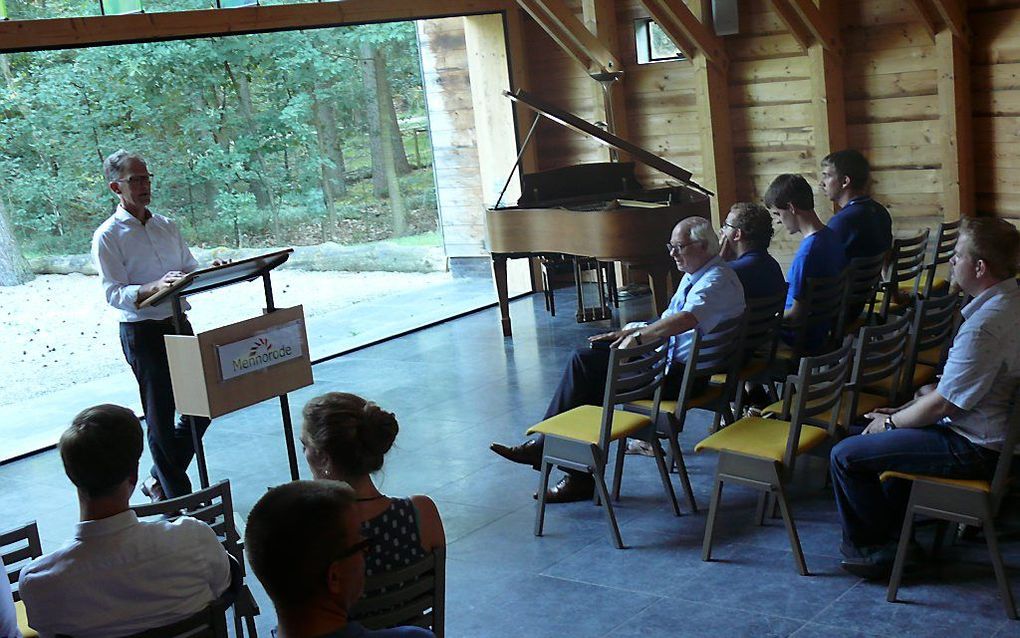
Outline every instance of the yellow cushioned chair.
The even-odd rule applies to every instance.
[[[695,446],[696,453],[708,450],[719,452],[719,456],[704,539],[702,558],[710,561],[714,528],[724,483],[735,483],[762,491],[756,518],[760,525],[763,520],[766,497],[771,496],[778,503],[787,531],[798,572],[805,576],[808,572],[794,522],[786,498],[784,484],[791,476],[797,457],[826,442],[836,432],[835,416],[839,411],[851,359],[852,339],[847,339],[842,347],[829,354],[801,359],[798,375],[789,377],[783,398],[792,402],[791,420],[785,421],[752,417],[745,417],[704,439]],[[826,411],[830,413],[830,422],[823,428],[806,424],[806,420]]]
[[[25,638],[34,638],[38,636],[37,632],[29,627],[25,607],[17,587],[22,568],[32,560],[43,555],[36,521],[21,526],[0,532],[0,557],[5,568],[6,574],[0,574],[0,577],[8,578],[11,584],[17,620],[19,629]]]
[[[921,294],[925,298],[929,298],[949,294],[951,287],[951,267],[948,263],[955,251],[956,243],[959,237],[960,219],[952,222],[945,222],[941,223],[935,235],[930,258],[925,267],[926,275]],[[938,274],[941,267],[944,277]]]
[[[27,615],[23,601],[19,600],[15,603],[15,608],[18,627],[22,635],[22,638],[38,638],[39,634],[28,625]]]
[[[839,319],[836,334],[839,339],[848,334],[856,334],[861,327],[870,323],[875,312],[876,296],[888,255],[884,252],[870,257],[860,257],[850,260],[847,269],[847,282],[843,306],[845,310]]]
[[[876,297],[880,309],[878,314],[881,322],[885,321],[891,312],[895,314],[912,303],[917,298],[925,269],[925,261],[930,230],[925,228],[912,235],[894,238],[885,278]]]
[[[911,399],[915,392],[924,385],[934,382],[939,368],[960,324],[959,310],[961,302],[960,295],[946,295],[927,299],[920,299],[917,303],[910,330],[910,339],[908,343],[897,399],[900,404]],[[878,388],[887,389],[881,384],[876,384]]]
[[[887,592],[887,600],[895,603],[902,578],[905,559],[912,532],[914,517],[919,515],[982,528],[1007,616],[1015,621],[1018,616],[999,548],[994,522],[1006,490],[1013,458],[1013,454],[1000,454],[991,480],[957,479],[901,472],[887,471],[880,476],[882,481],[898,479],[912,481],[911,489],[898,547]],[[1020,438],[1020,385],[1014,391],[1007,423],[1006,435],[1001,450],[1014,450]]]
[[[662,482],[676,515],[681,513],[669,478],[663,451],[659,445],[654,423],[659,415],[662,383],[665,376],[668,352],[664,340],[660,339],[629,349],[611,348],[603,406],[581,406],[540,422],[527,430],[528,434],[545,434],[534,534],[539,537],[543,533],[546,495],[550,472],[554,465],[591,474],[595,482],[598,499],[604,503],[612,540],[618,549],[624,547],[605,481],[605,475],[610,443],[620,441],[623,446],[629,437],[651,442]],[[616,409],[616,406],[648,397],[653,396],[650,414],[639,414]]]

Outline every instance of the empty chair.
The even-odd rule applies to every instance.
[[[24,604],[21,599],[18,589],[18,582],[22,568],[29,562],[43,555],[36,521],[12,529],[0,532],[0,557],[7,573],[1,576],[7,578],[11,586],[19,628],[24,638],[31,638],[39,635],[28,626]]]
[[[623,549],[623,543],[605,482],[605,475],[610,443],[627,437],[636,438],[651,442],[662,481],[675,513],[679,516],[679,508],[671,485],[662,451],[658,444],[654,425],[659,415],[662,383],[665,376],[668,351],[665,340],[659,339],[628,349],[611,348],[603,406],[582,405],[549,418],[528,429],[527,434],[545,434],[539,485],[535,527],[535,536],[542,536],[549,474],[554,465],[590,474],[594,480],[598,496],[604,504],[612,538],[616,547]],[[649,416],[615,409],[619,405],[650,396],[654,398]]]
[[[837,335],[855,334],[860,327],[868,322],[874,313],[875,299],[882,277],[883,271],[886,261],[886,253],[873,256],[858,258],[851,260],[847,268],[847,282],[845,293],[844,306],[845,310],[839,318],[839,324],[836,331]]]
[[[925,259],[930,229],[926,228],[910,236],[894,238],[886,274],[876,298],[880,304],[879,317],[884,321],[890,312],[895,312],[911,303],[918,295],[925,270]]]
[[[1017,620],[1017,612],[998,545],[994,520],[999,510],[1009,477],[1015,447],[1020,437],[1020,387],[1014,393],[1009,414],[1006,437],[991,480],[963,480],[892,471],[885,472],[880,476],[883,481],[896,479],[912,481],[910,495],[887,593],[887,600],[895,603],[902,578],[904,565],[913,527],[914,517],[919,515],[982,528],[1007,616]]]
[[[792,401],[791,417],[789,421],[755,417],[745,417],[709,436],[695,446],[696,452],[711,450],[719,452],[719,456],[701,557],[710,561],[714,529],[724,484],[734,483],[753,488],[774,499],[779,507],[787,530],[797,569],[803,576],[808,573],[806,564],[783,486],[791,477],[797,457],[826,442],[834,433],[850,363],[852,343],[848,338],[842,347],[829,354],[801,358],[798,375],[789,378],[784,394]],[[822,427],[807,424],[808,419],[827,412],[830,420]],[[757,518],[760,524],[764,501],[760,499]]]
[[[247,584],[243,583],[244,571],[243,543],[236,528],[229,480],[223,480],[206,488],[184,496],[148,504],[136,505],[131,508],[139,518],[159,516],[169,519],[174,519],[180,516],[189,516],[205,522],[213,529],[225,549],[239,569],[241,579],[234,603],[234,627],[236,636],[242,636],[242,618],[246,626],[249,638],[257,636],[254,618],[261,612]]]
[[[940,275],[938,271],[943,264],[948,265],[951,258],[954,253],[959,234],[961,222],[959,220],[952,222],[943,222],[939,226],[932,244],[930,257],[925,266],[925,277],[920,296],[926,297],[946,295],[950,290],[951,284],[951,267],[944,268],[944,275]]]
[[[437,638],[443,638],[445,631],[445,577],[446,549],[444,545],[435,549],[424,558],[399,570],[377,574],[367,578],[362,599],[357,602],[351,612],[351,618],[369,629],[382,629],[401,626],[417,626],[432,630]]]

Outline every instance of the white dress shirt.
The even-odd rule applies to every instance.
[[[10,583],[5,571],[4,565],[0,557],[0,638],[21,638],[21,634],[18,626],[17,620]]]
[[[198,268],[198,264],[174,223],[165,217],[153,213],[144,224],[118,204],[116,211],[96,229],[92,243],[92,257],[100,276],[108,303],[121,311],[121,321],[128,322],[155,319],[165,319],[173,315],[169,302],[156,307],[137,308],[136,303],[140,286],[159,279],[169,271],[190,272]],[[182,308],[186,311],[189,307],[185,301]]]
[[[23,569],[20,579],[20,592],[26,606],[29,625],[45,638],[63,633],[78,638],[116,638],[176,622],[199,612],[226,590],[231,580],[229,558],[211,528],[196,519],[183,517],[175,521],[141,521],[129,510],[108,518],[78,523],[74,538],[61,549],[35,560]]]

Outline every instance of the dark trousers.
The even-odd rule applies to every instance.
[[[194,448],[188,423],[183,416],[175,423],[175,407],[164,336],[175,333],[171,320],[121,322],[120,335],[123,352],[137,379],[147,427],[147,439],[154,464],[149,473],[158,480],[168,498],[184,495],[193,491],[186,471],[194,455]],[[193,417],[200,436],[204,433],[210,422],[206,417]],[[185,322],[185,334],[194,334],[189,323]]]
[[[962,479],[990,478],[998,458],[997,452],[972,443],[946,426],[935,425],[923,428],[903,428],[875,434],[852,436],[840,442],[831,451],[831,473],[837,508],[841,518],[844,545],[848,549],[881,546],[898,537],[909,497],[910,482],[903,480],[879,481],[879,474],[891,470]]]
[[[610,350],[606,348],[592,348],[583,346],[576,349],[564,370],[563,376],[552,398],[544,418],[547,419],[582,405],[594,405],[599,406],[603,404],[609,367]],[[673,361],[663,383],[663,398],[673,400],[679,395],[684,369],[681,364]],[[544,437],[538,434],[538,440],[544,443]],[[567,473],[575,473],[562,467]]]

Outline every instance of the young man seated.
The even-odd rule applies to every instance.
[[[787,279],[789,284],[783,322],[793,326],[806,318],[808,310],[805,303],[808,279],[838,276],[847,265],[844,248],[837,235],[822,223],[815,211],[812,189],[805,179],[799,175],[783,174],[774,179],[765,194],[765,205],[773,215],[779,217],[787,231],[793,234],[800,233],[804,236],[788,272]],[[803,349],[805,353],[813,354],[824,348],[826,335],[831,326],[815,325],[809,327],[804,338]],[[783,340],[792,345],[796,334],[796,329],[783,332]]]
[[[892,244],[892,221],[888,210],[869,195],[870,167],[868,161],[857,150],[847,149],[828,154],[821,162],[821,190],[841,209],[828,221],[828,227],[834,231],[844,246],[846,256],[848,260],[864,257],[872,257],[884,253],[890,249]]]
[[[744,289],[745,300],[778,295],[783,289],[785,281],[781,266],[768,251],[774,232],[772,219],[768,211],[762,206],[747,202],[738,202],[731,207],[721,229],[720,255],[736,273]]]
[[[59,448],[66,474],[77,488],[81,522],[77,525],[74,538],[62,548],[30,563],[21,573],[20,588],[30,626],[46,638],[62,633],[77,638],[116,638],[171,624],[201,611],[229,588],[231,577],[229,558],[212,529],[202,522],[184,516],[174,521],[141,522],[129,508],[129,500],[135,489],[143,443],[142,428],[133,412],[123,407],[108,404],[91,407],[78,414],[60,439]]]
[[[843,568],[865,578],[884,578],[890,572],[910,490],[909,481],[894,480],[883,483],[879,478],[883,471],[918,473],[960,479],[991,478],[1005,437],[1010,400],[1020,380],[1020,334],[1014,325],[1020,313],[1020,291],[1015,280],[1020,249],[1020,234],[1006,221],[993,218],[964,219],[954,255],[951,260],[953,280],[974,299],[962,309],[964,320],[950,350],[942,377],[935,388],[901,407],[876,410],[863,434],[842,440],[831,452],[831,476],[843,530]]]
[[[349,619],[350,610],[363,593],[365,574],[364,552],[374,539],[361,539],[354,492],[347,484],[336,481],[293,481],[272,489],[262,496],[252,509],[247,522],[245,541],[251,567],[273,602],[278,618],[277,638],[435,638],[432,632],[416,627],[401,627],[372,631]]]

